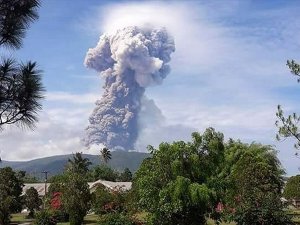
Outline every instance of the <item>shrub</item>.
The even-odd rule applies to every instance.
[[[102,215],[100,218],[99,224],[102,225],[135,225],[135,223],[127,216],[123,214],[119,213],[109,213],[111,214]]]
[[[111,190],[108,189],[102,185],[98,185],[94,193],[93,192],[93,197],[92,208],[95,213],[99,215],[110,213],[120,213],[126,211],[125,206],[127,192],[118,187]]]
[[[61,210],[52,210],[52,212],[51,212],[53,216],[54,219],[55,217],[55,221],[60,222],[68,222],[69,220],[69,213],[68,215],[65,211]]]
[[[69,220],[69,215],[66,211],[62,203],[61,197],[62,199],[62,193],[60,192],[55,192],[52,194],[52,198],[50,201],[50,206],[52,214],[58,223],[59,222],[68,222]]]
[[[36,214],[36,219],[34,224],[37,225],[56,225],[57,223],[54,217],[51,212],[46,210],[43,210],[37,213]]]

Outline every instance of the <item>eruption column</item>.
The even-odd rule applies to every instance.
[[[173,39],[164,28],[158,29],[132,27],[128,27],[117,31],[115,34],[103,34],[100,39],[96,47],[88,50],[84,63],[87,67],[92,68],[99,72],[105,80],[104,87],[104,92],[101,99],[96,102],[96,106],[92,114],[89,119],[89,125],[86,129],[86,136],[84,140],[86,147],[95,144],[102,144],[111,149],[116,148],[126,150],[130,150],[134,148],[134,144],[138,135],[138,117],[141,107],[141,103],[146,87],[153,85],[161,84],[163,79],[169,74],[170,68],[167,64],[170,60],[171,53],[175,51],[175,47]]]

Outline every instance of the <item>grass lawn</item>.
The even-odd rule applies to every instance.
[[[27,214],[19,213],[17,214],[12,214],[12,216],[11,223],[18,224],[28,222],[26,223],[31,222],[29,223],[33,224],[33,220],[31,219],[26,219]],[[84,224],[93,225],[97,225],[98,216],[93,214],[89,215],[88,215],[85,217]],[[69,225],[69,222],[65,222],[67,223],[58,223],[58,225]]]
[[[26,219],[27,214],[23,213],[20,213],[16,214],[12,214],[11,223],[16,223],[18,224],[27,222],[31,222],[34,220],[30,219]]]

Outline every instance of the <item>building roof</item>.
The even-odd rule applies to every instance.
[[[44,196],[45,192],[45,183],[25,183],[23,187],[22,195],[24,195],[28,189],[32,187],[36,189],[39,195],[40,196]],[[49,187],[50,183],[47,183],[47,188]]]
[[[115,190],[117,189],[125,191],[130,190],[132,185],[132,182],[115,182],[102,180],[98,180],[94,182],[89,182],[88,184],[91,191],[92,192],[94,191],[97,186],[97,185],[101,185],[101,184],[111,190]],[[27,189],[28,189],[31,187],[35,188],[38,192],[39,196],[44,196],[45,194],[45,183],[25,183],[23,189],[22,195],[24,195]],[[46,187],[48,189],[51,183],[47,183]]]
[[[133,182],[115,182],[102,180],[98,180],[98,181],[92,183],[88,183],[91,191],[93,191],[96,186],[100,184],[101,184],[106,187],[112,190],[120,189],[121,190],[126,191],[131,189],[132,183]]]

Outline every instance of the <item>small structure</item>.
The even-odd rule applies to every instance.
[[[98,180],[98,181],[92,183],[88,183],[90,190],[90,192],[94,192],[97,186],[98,185],[102,185],[111,190],[115,190],[118,189],[123,191],[127,191],[131,189],[132,183],[133,182],[115,182],[102,180]]]
[[[97,186],[98,185],[102,185],[111,190],[115,190],[117,189],[125,191],[131,190],[132,182],[116,182],[101,180],[96,180],[98,181],[88,183],[90,190],[90,192],[94,192]],[[26,190],[32,187],[36,189],[40,197],[41,197],[45,195],[45,187],[48,189],[51,183],[47,183],[46,186],[45,183],[25,183],[23,189],[22,195],[26,194]]]

